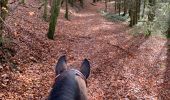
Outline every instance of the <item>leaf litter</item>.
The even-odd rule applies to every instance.
[[[26,100],[33,99],[35,100],[46,99],[49,93],[55,77],[54,71],[54,67],[58,58],[63,54],[67,55],[68,64],[72,68],[79,68],[81,61],[85,58],[89,58],[92,67],[91,74],[88,80],[88,95],[89,100],[165,100],[169,100],[170,86],[169,72],[170,62],[170,57],[167,45],[169,40],[155,36],[151,36],[147,38],[142,35],[134,36],[128,33],[130,29],[127,24],[119,22],[110,22],[100,15],[97,11],[104,8],[104,3],[100,2],[95,4],[96,6],[91,5],[91,1],[86,1],[85,8],[78,11],[70,8],[70,21],[64,20],[64,8],[61,9],[61,13],[59,17],[56,29],[55,40],[48,40],[46,36],[48,29],[48,22],[43,21],[42,17],[42,10],[38,9],[39,2],[34,0],[27,0],[27,4],[25,6],[19,5],[9,16],[6,21],[14,31],[11,35],[12,35],[16,45],[12,47],[17,53],[8,61],[16,62],[16,66],[22,72],[11,72],[9,64],[3,63],[0,66],[0,99],[5,100]]]

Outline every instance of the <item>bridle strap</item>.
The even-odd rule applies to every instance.
[[[74,69],[69,69],[75,72],[74,73],[75,75],[81,77],[85,82],[87,87],[87,81],[85,76],[78,70]],[[55,81],[60,75],[62,74],[58,74],[55,78]],[[67,69],[66,71],[68,71]]]
[[[85,81],[85,82],[87,86],[87,81],[85,76],[78,70],[74,69],[70,69],[72,70],[76,73],[74,74],[80,77]]]

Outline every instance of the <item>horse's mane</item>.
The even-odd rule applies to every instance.
[[[75,74],[70,71],[71,72],[64,72],[60,75],[59,76],[55,81],[55,84],[53,86],[49,97],[48,100],[80,100],[80,96],[79,93],[80,93],[79,89],[78,84],[75,78]]]

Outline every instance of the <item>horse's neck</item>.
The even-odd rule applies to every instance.
[[[77,76],[75,78],[77,81],[80,91],[80,100],[87,100],[87,94],[86,83],[85,82],[81,77]]]
[[[70,88],[72,87],[67,87],[67,86],[63,88],[59,89],[56,88],[59,88],[54,86],[51,92],[48,100],[75,100],[75,99],[75,98],[79,98],[77,94],[78,93],[80,92],[76,92],[79,90],[77,89],[78,90],[75,89]],[[78,100],[80,99],[76,99],[77,100]]]

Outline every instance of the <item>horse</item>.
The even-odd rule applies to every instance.
[[[81,66],[80,71],[76,69],[67,69],[67,64],[66,57],[65,55],[60,57],[55,67],[55,73],[56,75],[55,80],[50,93],[48,97],[48,100],[85,100],[89,99],[87,97],[87,78],[89,77],[90,73],[90,64],[88,60],[86,59],[83,60]]]

